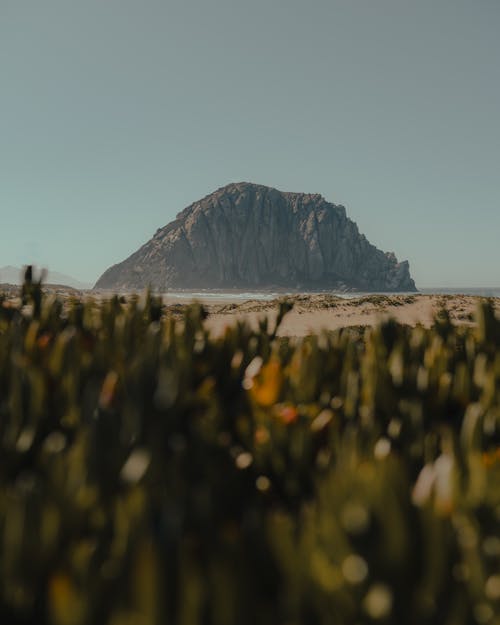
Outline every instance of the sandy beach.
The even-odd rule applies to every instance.
[[[416,294],[414,295],[371,295],[358,298],[347,299],[330,295],[299,295],[288,298],[294,303],[294,307],[286,316],[278,332],[282,336],[303,336],[325,330],[333,330],[348,326],[364,326],[373,325],[391,317],[401,323],[414,326],[420,324],[426,327],[431,326],[437,313],[444,308],[448,311],[451,319],[455,323],[470,325],[474,323],[474,313],[482,298],[474,296],[460,295],[436,295]],[[216,304],[212,302],[202,301],[209,313],[206,324],[215,335],[223,333],[226,326],[243,319],[255,326],[264,315],[275,318],[279,300],[267,302],[249,300],[242,303],[228,301]],[[493,298],[497,314],[500,314],[500,298]]]
[[[418,324],[429,327],[433,324],[436,314],[446,308],[453,323],[471,325],[475,323],[474,314],[478,306],[485,298],[472,295],[448,294],[376,294],[345,297],[327,294],[299,294],[280,296],[260,294],[259,299],[244,299],[245,294],[236,292],[218,293],[208,293],[185,294],[181,296],[168,294],[162,296],[168,314],[180,317],[184,308],[194,302],[202,303],[207,313],[206,325],[215,336],[223,335],[226,327],[233,324],[238,320],[244,320],[256,328],[259,320],[266,316],[274,322],[281,300],[285,299],[294,304],[292,310],[287,314],[278,331],[279,336],[299,337],[349,326],[372,326],[391,317],[400,323],[414,326]],[[58,285],[46,285],[43,290],[66,300],[74,298],[102,300],[112,296],[113,292],[77,290]],[[19,287],[2,284],[0,291],[6,298],[19,303]],[[489,298],[494,304],[498,316],[500,316],[500,297]],[[125,302],[132,294],[128,292],[121,294]]]

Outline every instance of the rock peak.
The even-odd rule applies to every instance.
[[[246,182],[231,182],[182,210],[174,220],[156,232],[152,239],[124,261],[108,269],[96,284],[96,288],[135,289],[150,285],[159,291],[174,288],[247,288],[261,289],[277,287],[308,290],[348,288],[370,291],[414,291],[415,287],[406,261],[399,264],[393,253],[384,253],[372,245],[360,234],[356,224],[347,217],[344,207],[327,202],[320,194],[285,192],[267,186]]]
[[[249,192],[255,192],[279,194],[290,197],[296,196],[299,197],[324,198],[319,194],[299,192],[281,191],[274,187],[251,182],[240,181],[242,182],[232,182],[218,189],[215,193],[231,194]]]

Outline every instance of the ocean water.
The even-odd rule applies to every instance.
[[[277,298],[302,294],[297,292],[290,292],[278,291],[274,292],[264,291],[221,291],[201,290],[196,292],[190,291],[169,291],[164,293],[165,297],[172,300],[178,300],[180,303],[187,300],[192,301],[192,300],[201,299],[207,301],[229,300],[238,301],[256,300],[263,301],[270,301]],[[431,294],[446,295],[459,294],[484,297],[500,297],[500,288],[492,287],[458,287],[454,288],[444,287],[436,287],[434,288],[423,288],[419,289],[419,293],[424,294]],[[328,293],[346,299],[353,299],[375,294],[388,295],[392,293],[357,292],[327,292],[325,291],[320,294]],[[410,292],[400,292],[393,295],[413,295],[416,293]]]
[[[286,293],[262,292],[248,292],[226,291],[206,291],[169,291],[162,293],[165,298],[182,301],[189,300],[189,301],[198,299],[207,301],[212,300],[216,301],[228,299],[239,301],[257,300],[268,301],[287,295]]]

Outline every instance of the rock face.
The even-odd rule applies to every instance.
[[[155,289],[207,289],[242,288],[249,289],[284,288],[308,290],[349,288],[367,291],[416,291],[415,285],[410,275],[408,261],[397,262],[395,255],[378,250],[360,233],[356,224],[347,217],[344,206],[330,204],[321,195],[281,192],[273,188],[247,183],[236,183],[225,186],[183,210],[176,219],[156,232],[152,239],[124,261],[111,267],[100,278],[94,287],[105,289],[140,289],[149,285]]]

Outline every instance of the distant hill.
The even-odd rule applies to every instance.
[[[62,285],[71,287],[77,289],[89,289],[93,286],[91,284],[82,282],[72,277],[62,273],[54,271],[48,271],[47,276],[44,281],[45,283]],[[0,284],[4,283],[17,285],[22,284],[24,276],[24,268],[9,266],[0,267]],[[38,278],[39,271],[35,274]]]
[[[236,183],[225,186],[183,210],[174,221],[157,231],[153,238],[127,259],[105,271],[96,284],[96,288],[115,289],[139,289],[149,285],[160,290],[172,288],[246,288],[264,289],[279,287],[304,290],[327,289],[356,289],[366,291],[415,291],[415,284],[410,275],[408,261],[398,262],[394,254],[381,251],[368,242],[355,223],[346,216],[345,208],[328,202],[318,194],[290,193],[251,183]]]

